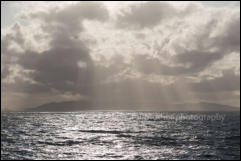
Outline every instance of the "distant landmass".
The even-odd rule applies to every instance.
[[[32,108],[25,109],[24,111],[27,112],[69,112],[74,111],[93,110],[128,110],[129,108],[125,106],[125,107],[120,106],[116,107],[110,106],[98,106],[90,105],[89,102],[85,101],[68,101],[64,102],[55,102],[44,104],[40,106]],[[199,102],[201,103],[194,103],[176,104],[172,104],[165,106],[165,109],[159,108],[161,109],[156,108],[152,111],[240,111],[240,108],[231,106],[213,103],[203,102]],[[147,107],[145,111],[147,111],[149,106],[145,106]],[[149,107],[149,108],[151,112],[153,108]],[[129,109],[133,110],[133,107]],[[139,108],[134,108],[137,109]]]
[[[202,102],[198,103],[192,103],[180,104],[176,104],[170,107],[172,108],[179,109],[181,111],[186,111],[188,109],[190,111],[240,111],[240,109],[241,108],[237,107],[226,105],[214,103],[205,102]]]
[[[53,102],[45,104],[42,105],[37,107],[26,109],[23,111],[32,112],[63,112],[76,111],[87,110],[91,107],[87,106],[90,104],[86,101],[67,101],[65,102]]]

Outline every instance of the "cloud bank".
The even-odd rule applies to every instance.
[[[1,66],[2,108],[17,109],[38,106],[45,103],[67,101],[82,101],[92,107],[105,106],[120,107],[124,109],[143,110],[166,110],[167,105],[171,103],[210,102],[235,106],[239,106],[240,100],[240,7],[233,8],[229,7],[207,7],[200,3],[142,2],[127,3],[115,8],[105,3],[95,2],[50,3],[38,2],[42,9],[36,8],[29,1],[25,7],[33,7],[28,11],[22,8],[21,12],[15,13],[22,19],[2,30],[1,39]]]

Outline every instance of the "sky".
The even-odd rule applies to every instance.
[[[161,109],[170,104],[207,102],[240,107],[240,2],[132,2],[6,2],[2,1],[1,7],[1,109],[12,109],[17,110],[25,108],[34,107],[50,102],[81,101],[93,106],[129,107],[136,110],[151,109]]]

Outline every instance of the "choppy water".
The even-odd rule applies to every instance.
[[[219,116],[225,116],[225,120],[215,119],[194,119],[190,120],[186,119],[181,119],[163,118],[163,113],[134,112],[82,112],[78,113],[5,113],[1,114],[1,159],[103,159],[198,159],[240,159],[240,113],[220,113]],[[182,113],[186,116],[196,115],[197,116],[203,116],[216,115],[216,113]],[[178,117],[181,113],[164,113],[167,116],[174,116]]]

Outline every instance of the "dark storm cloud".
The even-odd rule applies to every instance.
[[[231,18],[228,23],[225,27],[224,31],[218,36],[217,36],[213,39],[212,40],[212,44],[213,46],[217,46],[221,48],[221,50],[223,50],[227,52],[240,52],[240,12],[238,13],[232,17]]]
[[[91,81],[92,67],[92,61],[90,57],[87,49],[82,46],[84,48],[78,47],[80,48],[74,48],[70,46],[69,48],[55,48],[42,53],[27,53],[20,58],[18,63],[24,67],[25,69],[29,69],[35,71],[31,75],[32,79],[51,88],[67,91],[84,90],[84,86],[86,88]],[[79,62],[86,63],[86,67],[79,67],[78,64]],[[81,91],[84,93],[86,91]]]
[[[147,74],[170,75],[174,76],[195,74],[202,71],[211,65],[216,61],[221,59],[224,55],[222,53],[212,52],[192,51],[187,51],[187,52],[174,56],[171,58],[175,61],[174,65],[167,65],[163,63],[158,59],[149,56],[143,55],[136,56],[134,61],[136,66],[139,71],[144,73]]]
[[[220,52],[208,52],[196,50],[192,51],[188,51],[184,53],[182,53],[174,57],[174,59],[176,63],[186,64],[189,66],[187,67],[179,67],[179,70],[177,68],[177,72],[178,70],[180,74],[182,73],[186,74],[190,74],[203,71],[205,69],[210,66],[215,62],[223,58],[225,54]]]
[[[87,96],[91,90],[91,86],[93,71],[93,62],[89,54],[89,50],[82,40],[73,38],[84,31],[82,24],[84,20],[92,20],[103,21],[108,19],[108,11],[102,3],[96,2],[87,2],[85,3],[79,2],[76,4],[71,4],[64,8],[56,9],[52,9],[45,12],[36,12],[31,14],[30,17],[33,20],[40,20],[42,29],[45,34],[47,33],[50,40],[49,45],[49,49],[42,52],[38,52],[30,50],[26,50],[24,54],[20,55],[14,55],[16,63],[23,67],[25,69],[33,71],[28,76],[37,83],[35,84],[29,84],[28,92],[36,92],[43,91],[39,88],[43,87],[44,91],[52,89],[64,92],[68,92],[79,93]],[[11,54],[8,48],[13,40],[20,44],[24,42],[21,35],[19,26],[14,25],[13,29],[16,35],[8,35],[4,37],[4,51],[7,55]],[[15,84],[16,90],[21,89],[25,89],[29,82],[23,81],[15,80],[16,86]],[[5,67],[3,76],[6,77],[7,73],[7,68]]]
[[[235,74],[233,70],[231,69],[223,71],[223,72],[221,77],[219,77],[212,79],[207,80],[207,79],[200,81],[202,82],[196,83],[190,83],[190,86],[193,92],[194,91],[204,93],[213,93],[222,92],[239,91],[240,89],[240,75]]]

